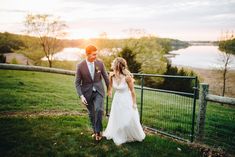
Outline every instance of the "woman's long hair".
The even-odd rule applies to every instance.
[[[123,74],[125,76],[131,76],[133,79],[133,75],[132,74],[128,69],[127,63],[125,59],[121,57],[117,57],[117,59],[116,57],[112,63],[112,67],[113,69],[121,74]]]

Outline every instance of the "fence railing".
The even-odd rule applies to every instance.
[[[190,93],[151,88],[144,86],[145,79],[149,77],[163,77],[175,79],[180,78],[186,79],[184,77],[174,76],[155,75],[145,74],[134,74],[135,77],[139,77],[139,85],[136,85],[137,101],[139,105],[139,109],[142,123],[149,128],[164,134],[166,134],[176,138],[189,139],[193,142],[194,134],[194,121],[196,105],[196,96],[197,88],[194,86],[194,93]],[[206,84],[201,84],[199,102],[199,110],[197,118],[196,135],[196,140],[216,147],[218,146],[223,149],[234,150],[235,142],[235,98],[227,98],[209,94],[208,91],[209,86]],[[0,69],[13,70],[33,71],[55,73],[69,75],[75,75],[74,71],[51,68],[32,66],[0,64]],[[196,77],[185,77],[188,79],[193,79],[197,82]],[[229,106],[225,105],[222,106],[220,103],[226,104],[230,104]],[[111,100],[106,101],[110,104]],[[210,103],[212,102],[219,102],[217,103]]]
[[[137,103],[139,104],[140,120],[145,127],[149,129],[181,140],[188,141],[188,140],[193,141],[194,137],[195,113],[196,106],[197,88],[197,77],[193,76],[176,76],[168,75],[138,74],[134,73],[134,76],[137,81],[139,85],[135,86],[136,91],[137,95]],[[146,79],[150,79],[148,78],[172,79],[176,82],[180,80],[191,80],[195,86],[192,86],[192,93],[180,91],[175,91],[167,89],[161,89],[157,88],[147,87]],[[110,106],[111,100],[107,98],[106,102],[106,114],[108,114]]]
[[[200,84],[199,105],[199,111],[197,119],[196,136],[196,141],[198,142],[205,143],[216,148],[218,148],[235,153],[235,98],[224,97],[210,94],[208,93],[209,89],[209,85],[204,83]],[[209,103],[211,102],[216,102],[214,103]]]
[[[140,117],[142,124],[149,128],[167,135],[184,140],[188,140],[193,141],[194,136],[195,112],[196,103],[197,81],[197,77],[183,76],[160,75],[144,74],[134,74],[135,78],[139,81],[139,86],[136,86],[137,100],[139,107]],[[158,78],[177,79],[181,79],[194,80],[194,92],[190,93],[184,92],[150,88],[145,86],[145,79],[149,79],[151,77]],[[54,73],[70,75],[75,75],[75,72],[73,71],[51,68],[34,66],[16,65],[4,64],[0,64],[0,69],[16,70],[33,71]],[[108,110],[108,106],[106,106],[106,111]],[[107,103],[111,101],[107,99]]]
[[[36,66],[19,65],[17,64],[6,64],[0,63],[0,69],[13,70],[17,70],[32,71],[44,72],[55,73],[60,74],[71,75],[75,75],[75,71],[61,69],[53,68],[44,67]]]

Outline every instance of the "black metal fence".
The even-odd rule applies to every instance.
[[[204,138],[203,143],[204,143],[218,149],[231,152],[231,153],[235,154],[235,107],[233,106],[226,105],[222,105],[218,103],[217,104],[213,103],[208,103],[206,116],[206,120],[204,134]],[[217,111],[214,110],[217,109]]]
[[[197,90],[197,77],[185,76],[156,75],[142,74],[134,74],[136,81],[136,86],[135,86],[137,98],[137,102],[140,115],[140,118],[142,125],[149,129],[183,140],[188,140],[193,141],[194,137],[195,115],[196,102]],[[179,81],[186,80],[192,80],[192,93],[185,92],[179,91],[175,91],[168,89],[150,88],[145,85],[145,80],[149,80],[150,78],[157,79],[168,79],[181,80]],[[108,116],[111,106],[111,99],[107,97],[106,104],[106,113]]]
[[[135,74],[136,84],[137,101],[142,123],[145,127],[176,138],[193,141],[195,136],[194,130],[195,118],[198,117],[197,125],[205,126],[204,133],[204,139],[200,142],[235,154],[235,106],[228,105],[224,100],[223,105],[218,103],[208,102],[208,107],[204,107],[202,108],[208,112],[203,112],[204,114],[205,125],[202,123],[200,118],[201,112],[196,115],[197,107],[196,109],[197,86],[197,77],[170,76],[160,75],[153,75]],[[61,93],[54,94],[53,88],[47,87],[42,88],[42,91],[34,90],[33,86],[38,86],[38,84],[34,84],[34,73],[27,73],[33,78],[24,82],[19,72],[17,80],[19,89],[13,92],[11,91],[4,90],[1,99],[7,106],[13,106],[6,110],[5,106],[1,109],[4,111],[15,110],[19,109],[14,104],[20,105],[20,107],[24,106],[29,111],[33,111],[36,109],[41,109],[41,107],[45,107],[49,113],[60,108],[65,109],[70,114],[75,114],[83,112],[86,113],[86,108],[82,105],[77,105],[81,102],[74,90],[74,84],[65,84],[63,85],[70,86],[69,91],[65,91],[62,83],[61,86]],[[192,87],[193,92],[188,92],[176,91],[168,89],[152,88],[147,87],[146,79],[152,78],[169,79],[173,79],[176,84],[179,81],[190,80],[193,82]],[[34,71],[56,73],[70,75],[74,76],[75,72],[66,70],[41,67],[16,65],[0,64],[0,69]],[[40,93],[37,98],[32,101],[25,101],[28,97],[22,98],[18,97],[16,93],[20,92],[20,87],[25,85],[25,82],[30,89],[26,95],[29,96]],[[73,83],[74,77],[65,77],[61,75],[59,78],[58,76],[50,78],[51,83],[55,79],[60,78],[62,82],[66,80]],[[106,114],[108,114],[110,110],[112,100],[107,98],[106,101]],[[205,101],[214,101],[218,98],[213,99],[207,94],[205,94]],[[49,93],[43,93],[44,89],[52,91]],[[6,78],[11,78],[11,74],[3,76]],[[64,93],[68,93],[68,97],[63,95]],[[39,77],[44,77],[44,74],[40,74]],[[10,95],[11,99],[8,98]],[[196,137],[199,138],[198,134]]]

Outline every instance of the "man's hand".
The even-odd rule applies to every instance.
[[[88,105],[88,104],[85,97],[82,95],[80,96],[82,97],[80,97],[83,104]]]
[[[109,92],[107,93],[108,97],[112,98],[112,92]]]

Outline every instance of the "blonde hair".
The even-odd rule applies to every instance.
[[[121,73],[119,74],[123,74],[125,76],[129,76],[133,78],[133,75],[132,74],[128,69],[127,63],[125,59],[121,57],[118,57],[114,59],[112,63],[112,68],[117,71]]]

